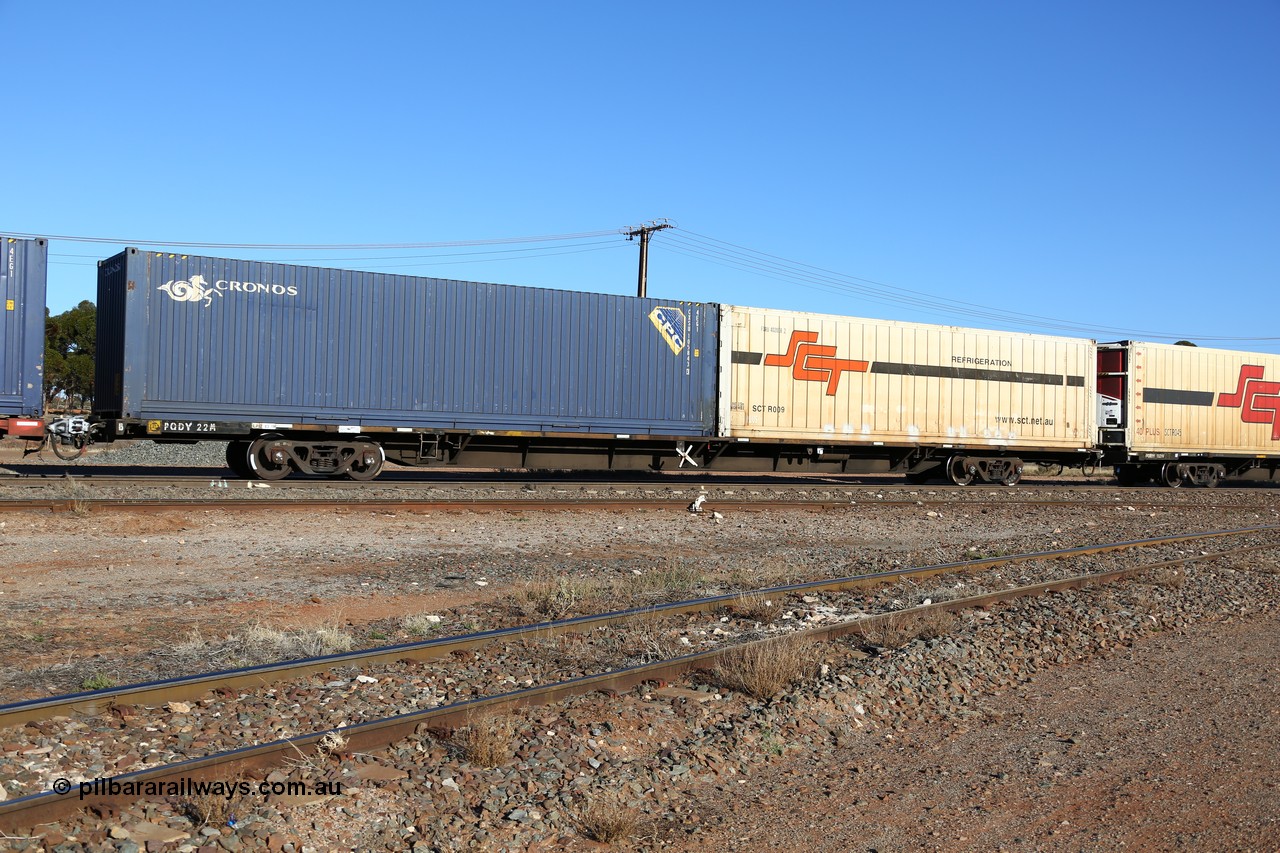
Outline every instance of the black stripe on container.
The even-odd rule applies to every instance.
[[[731,363],[738,364],[759,365],[762,361],[764,353],[741,351],[732,351],[731,358]]]
[[[1151,403],[1202,406],[1212,406],[1214,402],[1215,392],[1186,391],[1181,390],[1147,387],[1143,393],[1144,402]]]
[[[1084,377],[1053,374],[927,365],[880,362],[871,364],[870,373],[924,377],[950,378],[1046,385],[1084,387]]]

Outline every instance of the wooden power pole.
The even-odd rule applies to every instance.
[[[673,227],[667,220],[663,219],[625,231],[629,240],[633,240],[638,236],[640,240],[640,252],[637,293],[638,297],[645,297],[647,293],[647,260],[650,235],[654,232]]]

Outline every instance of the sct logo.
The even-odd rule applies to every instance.
[[[797,330],[792,333],[787,352],[783,354],[766,355],[763,362],[767,366],[792,367],[793,378],[804,381],[819,381],[827,383],[826,395],[835,396],[843,372],[867,372],[868,361],[835,358],[836,346],[816,344],[818,333]]]
[[[673,352],[678,355],[682,352],[687,343],[686,332],[686,318],[684,313],[680,308],[660,306],[655,308],[648,316]]]
[[[162,285],[158,286],[158,290],[164,292],[172,299],[179,302],[197,302],[202,301],[207,308],[211,304],[214,295],[222,296],[221,292],[208,285],[207,281],[199,274],[192,276],[189,280],[169,281]]]
[[[1217,405],[1221,407],[1241,408],[1241,422],[1268,424],[1272,425],[1271,439],[1275,441],[1280,440],[1280,382],[1272,381],[1261,381],[1265,370],[1265,366],[1253,365],[1242,365],[1240,372],[1236,391],[1232,393],[1219,393]]]

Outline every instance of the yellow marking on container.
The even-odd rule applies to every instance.
[[[6,310],[11,311],[15,310],[16,305],[15,304],[15,300],[9,298],[6,302]]]
[[[162,430],[162,422],[159,420],[149,420],[147,424],[147,433],[160,433]]]

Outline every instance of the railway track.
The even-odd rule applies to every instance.
[[[0,512],[43,510],[81,514],[106,510],[157,512],[216,508],[230,510],[258,510],[286,506],[292,509],[350,509],[376,511],[435,511],[458,509],[493,511],[550,511],[576,509],[612,510],[617,511],[643,508],[688,511],[692,500],[702,498],[697,511],[766,511],[780,507],[815,511],[845,509],[858,504],[883,507],[950,507],[954,508],[1047,507],[1113,508],[1119,504],[1157,510],[1201,509],[1276,510],[1277,502],[1268,500],[1238,503],[1208,502],[1180,503],[1169,500],[1143,500],[1117,496],[1109,500],[1043,499],[1019,495],[988,499],[958,496],[893,498],[881,495],[821,499],[760,494],[747,499],[735,498],[736,490],[716,493],[696,490],[673,494],[634,496],[626,489],[610,495],[597,492],[592,497],[568,496],[545,497],[535,492],[516,500],[499,493],[481,497],[460,497],[346,500],[342,499],[301,497],[235,498],[217,496],[204,499],[94,498],[89,497],[0,499]]]
[[[569,634],[584,635],[608,626],[615,631],[629,621],[718,614],[742,598],[739,593],[655,607],[578,618],[362,652],[23,703],[0,708],[0,725],[12,726],[31,721],[101,713],[115,708],[181,701],[216,690],[228,695],[338,669],[373,671],[371,667],[447,658],[497,644],[548,642]],[[926,578],[1025,563],[1063,564],[1054,577],[1035,583],[905,610],[899,606],[859,619],[839,618],[805,631],[811,637],[825,639],[871,630],[882,620],[943,609],[983,606],[1027,595],[1118,580],[1144,571],[1275,546],[1270,541],[1212,554],[1201,554],[1115,568],[1081,562],[1118,553],[1170,548],[1222,537],[1255,537],[1276,531],[1274,527],[1256,527],[1007,556],[811,582],[756,591],[755,596],[791,599],[840,594],[896,582],[913,583]],[[550,702],[585,692],[625,690],[647,681],[668,681],[689,670],[707,667],[726,646],[718,647],[601,674],[581,674],[506,694],[453,701],[442,706],[366,720],[341,729],[350,749],[369,750],[394,742],[422,726],[449,729],[475,714],[503,707]],[[332,726],[314,732],[184,760],[118,776],[121,780],[157,781],[257,772],[279,763],[284,757],[315,748]],[[74,792],[65,796],[49,793],[34,794],[0,805],[0,828],[28,826],[85,805]]]

